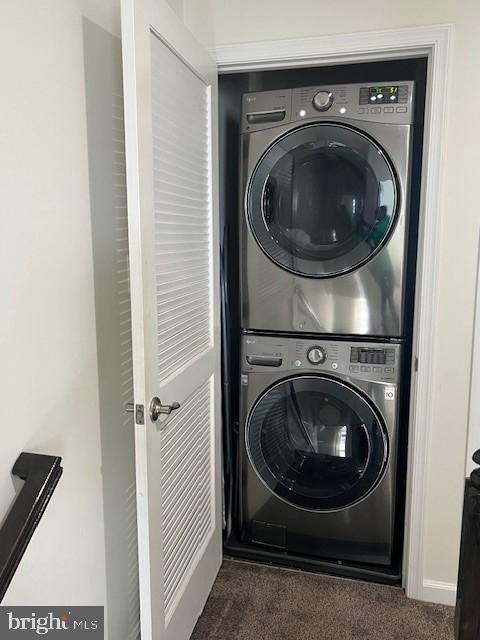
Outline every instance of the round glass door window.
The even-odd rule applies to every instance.
[[[296,274],[313,277],[330,277],[354,270],[372,258],[386,240],[393,226],[398,202],[396,181],[391,164],[382,150],[369,137],[347,126],[321,123],[300,128],[281,138],[270,147],[259,162],[251,178],[247,192],[246,205],[249,225],[262,250],[278,265]]]
[[[381,420],[367,400],[352,388],[341,382],[320,376],[300,376],[285,380],[268,390],[254,406],[247,421],[245,437],[250,462],[265,485],[277,496],[296,506],[312,510],[337,510],[353,504],[368,495],[381,479],[388,457],[388,438]]]

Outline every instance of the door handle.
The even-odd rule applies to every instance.
[[[177,402],[174,402],[168,405],[162,405],[161,401],[158,397],[154,397],[151,401],[149,409],[150,415],[151,420],[154,422],[158,419],[160,415],[169,415],[175,410],[179,409],[181,405]]]

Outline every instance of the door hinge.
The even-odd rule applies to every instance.
[[[415,357],[414,360],[414,371],[418,373],[419,363],[418,357]]]
[[[125,405],[125,412],[131,413],[135,412],[135,423],[140,425],[144,425],[145,419],[145,406],[142,404],[135,404],[132,402],[130,402]]]

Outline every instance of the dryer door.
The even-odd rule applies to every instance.
[[[277,496],[296,506],[315,511],[338,510],[361,500],[373,490],[381,478],[388,458],[388,437],[381,418],[367,400],[353,388],[340,381],[320,376],[299,376],[282,381],[268,390],[254,406],[247,420],[245,436],[247,450],[251,463],[264,484]]]
[[[313,277],[331,277],[354,270],[372,258],[386,240],[393,226],[398,205],[398,191],[392,165],[381,148],[368,136],[348,126],[329,123],[320,123],[299,128],[279,139],[268,149],[253,172],[247,191],[246,204],[249,226],[260,246],[267,256],[283,268],[296,274]]]

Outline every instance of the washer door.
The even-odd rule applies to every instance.
[[[379,146],[370,138],[351,127],[328,123],[321,123],[302,127],[286,135],[273,144],[259,162],[253,173],[247,192],[246,203],[248,221],[255,238],[266,255],[283,268],[296,274],[314,277],[329,277],[352,271],[372,258],[385,241],[393,225],[398,202],[396,182],[391,164]]]
[[[379,481],[385,468],[388,454],[388,437],[380,418],[366,399],[352,388],[340,381],[320,376],[300,376],[285,380],[272,387],[259,399],[248,417],[245,434],[247,450],[251,463],[264,484],[277,496],[296,506],[315,511],[340,509],[353,504],[368,495]]]

